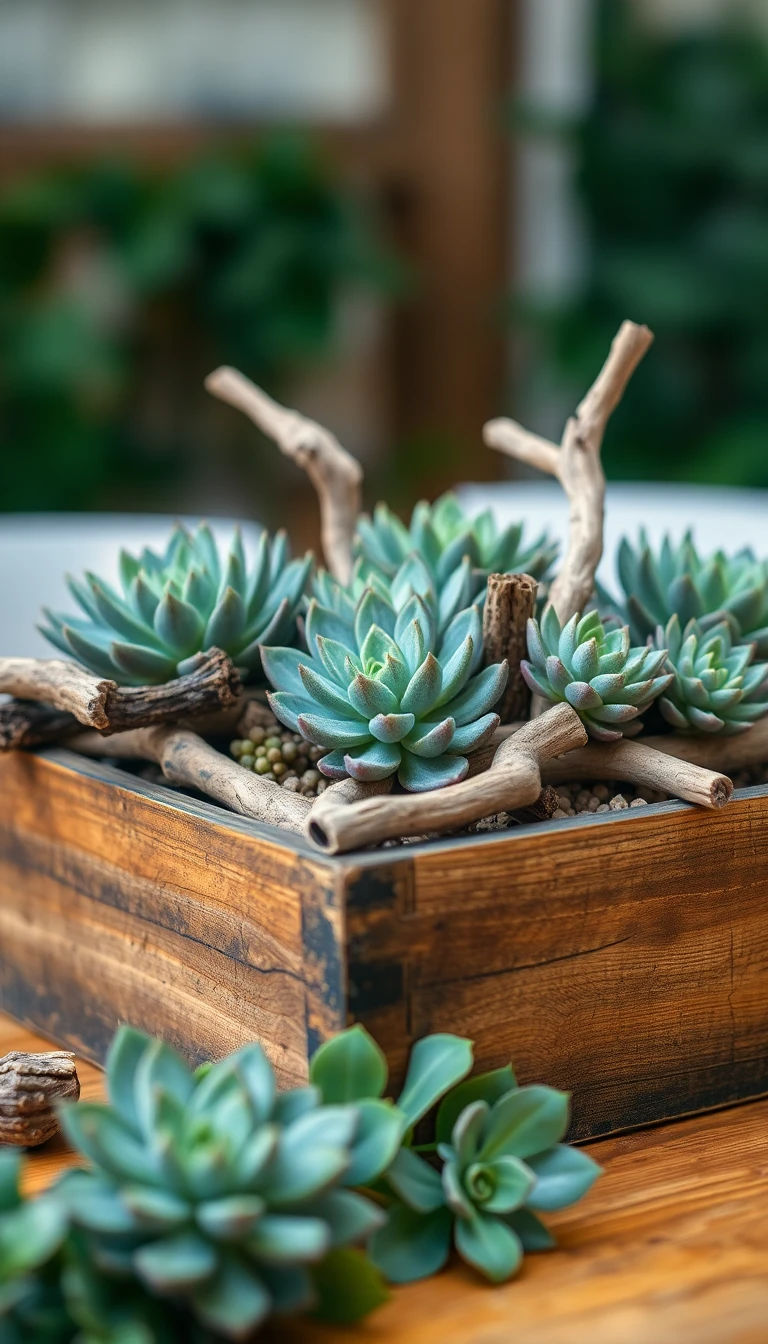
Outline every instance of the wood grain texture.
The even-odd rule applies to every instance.
[[[280,1329],[262,1336],[266,1344],[419,1344],[507,1344],[511,1337],[523,1344],[682,1344],[765,1344],[768,1315],[768,1245],[765,1234],[765,1210],[768,1205],[768,1102],[760,1102],[590,1145],[588,1150],[606,1172],[582,1203],[546,1218],[559,1240],[556,1251],[526,1258],[521,1274],[509,1284],[492,1290],[457,1263],[432,1280],[393,1292],[392,1301],[357,1329],[332,1330],[301,1322],[281,1322]],[[75,1159],[58,1138],[29,1155],[24,1188],[36,1194]],[[45,1050],[46,1043],[0,1016],[0,1049]],[[83,1061],[77,1061],[85,1097],[100,1097],[104,1077]]]
[[[121,1019],[167,1037],[194,1060],[221,1055],[249,1039],[262,1039],[284,1083],[300,1081],[315,1046],[348,1021],[364,1022],[386,1050],[396,1083],[413,1042],[431,1031],[451,1031],[473,1038],[478,1067],[489,1068],[513,1060],[522,1081],[543,1081],[575,1092],[572,1134],[579,1137],[614,1132],[768,1093],[768,789],[746,790],[718,814],[675,804],[337,858],[322,856],[300,839],[145,783],[103,764],[58,752],[0,759],[0,1007],[90,1058],[101,1060]]]
[[[267,831],[202,804],[188,804],[103,766],[73,770],[59,760],[16,755],[1,760],[0,781],[5,804],[0,813],[0,1006],[93,1060],[101,1060],[120,1020],[166,1037],[195,1061],[217,1057],[249,1039],[261,1039],[283,1083],[300,1082],[306,1075],[308,1021],[323,1023],[326,1034],[342,1024],[339,958],[314,937],[310,972],[305,980],[307,926],[321,922],[337,897],[298,843],[291,851],[266,838]],[[327,979],[336,985],[335,1001],[324,992]]]

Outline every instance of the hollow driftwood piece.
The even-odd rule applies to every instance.
[[[530,691],[520,672],[520,661],[527,653],[526,634],[527,621],[534,614],[538,584],[529,574],[490,574],[487,584],[487,593],[483,616],[483,644],[486,664],[493,664],[508,659],[509,675],[503,696],[495,708],[503,723],[528,717],[530,706]]]
[[[301,831],[311,808],[309,799],[284,789],[274,781],[266,780],[242,767],[229,757],[214,749],[194,732],[180,727],[157,726],[149,728],[136,729],[104,739],[93,733],[78,734],[68,745],[88,756],[156,761],[169,783],[196,789],[232,811],[287,830]]]
[[[239,674],[226,654],[214,648],[200,655],[197,665],[190,673],[157,686],[121,687],[114,682],[97,677],[78,665],[61,660],[39,660],[27,658],[0,658],[0,690],[19,699],[43,703],[56,710],[72,714],[77,722],[107,734],[215,712],[236,704],[242,689]]]
[[[80,1085],[73,1054],[61,1050],[42,1053],[11,1052],[0,1059],[0,1143],[29,1147],[42,1144],[56,1133],[59,1127],[55,1109],[57,1103],[62,1100],[78,1101],[80,1094]]]
[[[312,420],[279,404],[237,370],[223,365],[205,379],[205,387],[213,395],[246,414],[260,430],[275,441],[282,452],[308,473],[317,494],[320,510],[323,555],[330,572],[342,583],[348,582],[352,567],[352,540],[361,506],[362,469],[356,459],[343,448],[332,433]]]
[[[624,738],[612,743],[592,743],[571,753],[562,760],[548,761],[543,771],[543,778],[554,784],[580,780],[599,781],[607,779],[620,780],[662,791],[681,799],[709,809],[719,809],[729,801],[733,793],[733,784],[727,776],[683,759],[677,739],[650,739],[646,742]],[[671,742],[665,750],[651,742],[662,743]]]
[[[566,425],[560,448],[528,431],[512,420],[501,418],[490,421],[484,427],[484,441],[491,447],[555,477],[561,483],[569,502],[569,540],[562,564],[548,595],[562,624],[576,612],[582,612],[592,598],[596,570],[602,555],[605,481],[600,454],[607,420],[620,401],[631,375],[651,344],[654,337],[647,327],[625,321],[615,337],[608,357],[599,375]]]
[[[541,767],[543,762],[583,744],[586,740],[586,732],[574,710],[562,703],[526,725],[499,745],[491,768],[485,773],[444,788],[416,794],[401,794],[370,798],[360,802],[334,804],[331,789],[316,802],[307,821],[306,832],[313,841],[328,852],[338,853],[392,839],[398,839],[424,833],[457,830],[471,822],[502,811],[512,811],[535,804],[542,790]]]

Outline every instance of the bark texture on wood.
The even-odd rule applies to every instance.
[[[331,791],[318,801],[307,822],[307,835],[326,852],[340,853],[364,846],[424,833],[457,830],[471,822],[498,812],[511,811],[535,804],[542,790],[541,767],[544,761],[583,744],[586,740],[586,732],[572,707],[563,704],[555,707],[502,742],[488,771],[458,784],[418,794],[406,794],[370,798],[358,803],[320,806]]]
[[[242,767],[229,757],[216,750],[193,732],[182,727],[157,727],[136,729],[104,739],[92,733],[79,734],[67,746],[88,756],[149,760],[157,762],[168,782],[200,791],[232,811],[287,830],[301,831],[311,806],[310,801],[301,795],[288,792],[274,781],[266,780]]]
[[[80,730],[80,726],[74,716],[41,703],[13,699],[0,705],[0,752],[33,747],[60,741]]]
[[[19,698],[43,703],[52,708],[72,715],[80,724],[110,733],[212,713],[236,704],[241,691],[239,674],[226,654],[215,648],[201,654],[197,666],[190,673],[157,686],[121,687],[109,680],[100,679],[76,664],[58,660],[41,660],[21,658],[0,658],[0,691]]]
[[[484,440],[489,446],[555,477],[563,487],[570,506],[569,537],[566,553],[559,572],[551,587],[549,597],[562,624],[576,612],[582,612],[592,598],[595,573],[602,554],[605,481],[600,455],[607,420],[618,404],[634,370],[652,343],[653,335],[647,328],[628,321],[623,323],[613,342],[605,365],[566,426],[560,448],[529,432],[510,419],[500,418],[488,422],[484,429]]]
[[[342,583],[348,582],[352,567],[351,544],[361,506],[362,470],[355,458],[345,450],[328,430],[297,412],[279,404],[237,370],[221,366],[206,378],[205,387],[213,395],[246,414],[260,430],[274,440],[282,452],[308,473],[317,494],[320,508],[323,553],[330,572]]]
[[[733,793],[733,782],[725,775],[701,767],[678,757],[675,743],[667,751],[659,750],[648,742],[629,739],[622,739],[613,743],[591,743],[561,760],[548,762],[544,770],[544,778],[553,783],[582,780],[601,781],[605,779],[622,780],[668,793],[677,798],[711,809],[719,809],[729,802]]]
[[[59,1127],[55,1109],[56,1103],[62,1100],[78,1101],[80,1094],[80,1086],[73,1053],[61,1051],[38,1053],[26,1053],[14,1051],[0,1059],[0,1143],[27,1147],[42,1144],[56,1133]]]
[[[483,618],[483,639],[486,665],[508,660],[509,676],[504,694],[495,708],[503,723],[528,717],[530,706],[530,692],[520,672],[520,661],[527,653],[526,630],[527,621],[534,614],[538,584],[529,574],[493,574],[489,576]]]

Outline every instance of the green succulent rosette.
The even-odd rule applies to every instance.
[[[404,789],[417,791],[446,786],[464,779],[469,767],[467,755],[489,740],[500,720],[492,710],[507,683],[507,662],[479,669],[483,658],[481,617],[476,605],[456,615],[440,639],[433,606],[413,591],[397,612],[373,587],[365,588],[352,613],[341,615],[313,600],[307,611],[305,633],[309,653],[286,647],[263,648],[263,667],[276,691],[267,697],[277,719],[327,752],[317,763],[321,773],[332,779],[351,777],[365,783],[396,775]]]
[[[261,643],[292,641],[312,562],[311,555],[292,561],[286,535],[262,533],[253,567],[248,568],[240,530],[236,529],[229,551],[222,559],[209,526],[202,522],[193,533],[177,525],[162,556],[146,548],[138,558],[121,551],[119,568],[121,592],[91,573],[86,574],[84,583],[68,577],[68,588],[83,613],[77,617],[45,610],[47,624],[40,630],[57,648],[98,674],[124,685],[161,684],[190,670],[201,653],[216,646],[228,654],[245,676],[259,677]]]
[[[461,606],[483,601],[488,576],[492,573],[526,572],[541,580],[546,578],[558,551],[557,545],[544,534],[528,545],[523,543],[523,525],[518,523],[499,530],[490,509],[470,519],[452,493],[447,493],[431,505],[424,501],[416,504],[408,527],[383,503],[377,505],[371,518],[363,514],[358,520],[354,547],[367,575],[375,573],[392,580],[410,556],[418,556],[427,569],[432,587],[442,606],[444,592],[448,587],[453,594],[459,586],[466,589]]]
[[[440,641],[456,616],[473,605],[483,606],[478,596],[476,578],[468,557],[464,557],[441,588],[437,586],[434,575],[421,557],[414,554],[407,557],[392,576],[384,576],[361,557],[355,563],[349,584],[343,586],[322,568],[315,574],[312,585],[314,595],[321,605],[334,612],[348,627],[347,639],[352,643],[360,643],[357,610],[367,591],[373,591],[380,608],[387,608],[387,624],[392,625],[405,604],[415,593],[420,597],[429,610]],[[480,596],[484,601],[484,588]]]
[[[632,639],[638,644],[654,637],[658,626],[665,627],[674,614],[683,628],[693,618],[704,631],[727,620],[735,644],[755,644],[757,657],[768,658],[768,561],[759,561],[749,548],[730,557],[720,550],[707,557],[700,556],[688,531],[677,546],[666,535],[658,551],[654,551],[645,532],[641,531],[638,545],[634,548],[626,538],[621,541],[617,556],[617,567],[624,598],[618,605],[604,590],[600,591],[601,605],[608,611],[619,609],[630,626]]]
[[[169,1046],[125,1027],[118,1033],[108,1058],[107,1073],[111,1105],[84,1103],[62,1109],[62,1127],[68,1139],[92,1163],[92,1169],[67,1173],[57,1192],[72,1224],[88,1239],[89,1257],[104,1273],[135,1280],[152,1299],[177,1303],[201,1327],[222,1338],[245,1339],[271,1314],[309,1309],[318,1302],[318,1273],[329,1275],[339,1250],[366,1239],[382,1222],[381,1212],[369,1199],[343,1186],[354,1165],[365,1170],[367,1157],[358,1144],[359,1111],[353,1106],[322,1106],[318,1089],[309,1087],[278,1095],[274,1074],[260,1046],[247,1046],[196,1076]]]
[[[659,700],[659,707],[665,719],[678,731],[686,733],[719,733],[733,735],[745,731],[768,712],[768,663],[754,662],[755,646],[750,644],[734,645],[730,625],[724,621],[706,630],[695,620],[690,620],[683,630],[675,614],[664,628],[658,626],[655,636],[656,647],[667,649],[666,667],[673,679]]]
[[[672,674],[664,671],[667,649],[655,650],[647,646],[631,647],[628,627],[606,631],[596,610],[581,617],[573,615],[562,629],[554,607],[547,605],[540,623],[530,618],[527,627],[528,660],[521,660],[521,673],[532,692],[552,703],[567,702],[575,709],[591,737],[606,743],[640,730],[639,716],[672,682]]]
[[[446,1097],[438,1112],[436,1154],[442,1165],[439,1169],[413,1150],[403,1146],[383,1179],[392,1197],[386,1224],[372,1235],[368,1254],[391,1282],[409,1282],[438,1272],[447,1263],[452,1243],[461,1257],[493,1283],[504,1282],[516,1273],[525,1252],[550,1248],[555,1242],[537,1214],[559,1209],[582,1198],[601,1171],[586,1153],[561,1144],[569,1121],[569,1096],[544,1086],[517,1087],[511,1070],[505,1069],[467,1080]]]

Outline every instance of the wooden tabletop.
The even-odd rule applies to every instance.
[[[725,1344],[768,1344],[768,1101],[761,1101],[589,1145],[589,1150],[606,1172],[582,1203],[547,1220],[559,1239],[556,1251],[527,1257],[519,1277],[501,1288],[489,1288],[458,1263],[428,1282],[394,1291],[392,1301],[357,1329],[338,1331],[297,1322],[282,1326],[273,1336],[283,1344],[513,1344]],[[25,1183],[29,1192],[41,1189],[73,1159],[58,1139],[31,1153]],[[39,1038],[0,1015],[0,1055],[12,1049],[32,1050],[48,1048]],[[100,1096],[103,1077],[93,1066],[78,1062],[83,1097]]]

